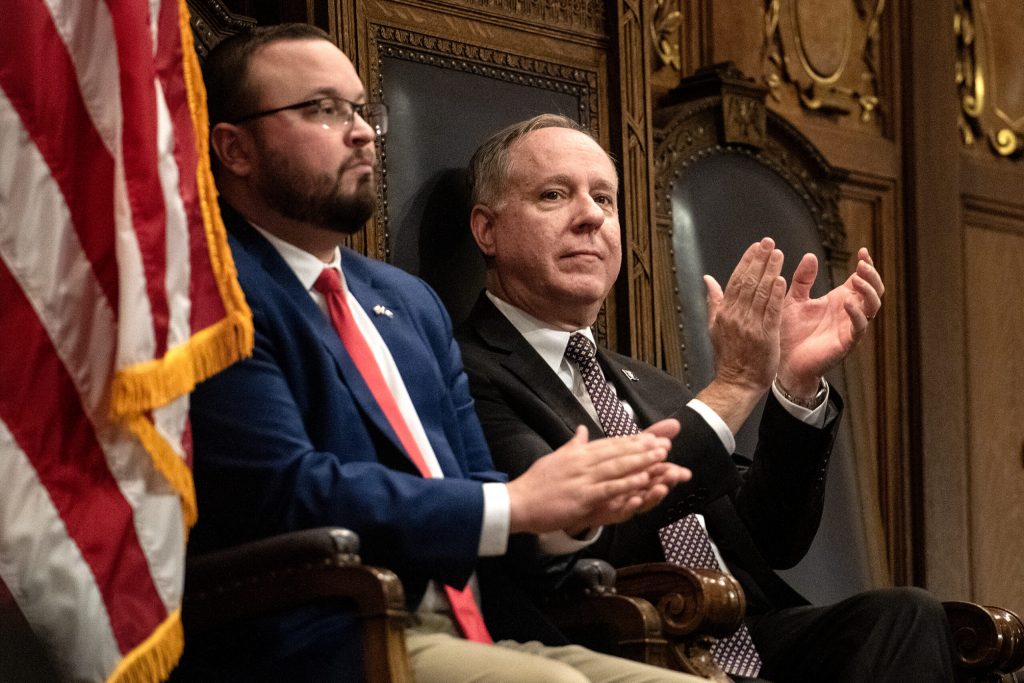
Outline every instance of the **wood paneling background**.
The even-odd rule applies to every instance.
[[[1024,614],[1024,413],[1022,353],[1024,346],[1024,78],[1024,7],[1019,0],[638,0],[607,2],[575,0],[279,0],[273,3],[239,0],[223,4],[262,23],[285,20],[311,21],[330,31],[374,89],[379,82],[377,59],[383,26],[443,39],[449,52],[470,49],[472,60],[541,59],[587,72],[600,101],[593,109],[598,134],[620,161],[623,178],[624,277],[607,309],[606,339],[621,350],[657,363],[663,357],[658,330],[677,321],[662,319],[654,302],[666,296],[657,248],[665,242],[654,226],[652,119],[667,91],[699,68],[727,60],[770,91],[767,104],[811,140],[832,165],[845,171],[838,204],[851,254],[862,244],[871,250],[887,284],[884,311],[846,370],[856,469],[856,488],[869,534],[872,583],[924,584],[942,597],[1001,604]],[[386,258],[386,223],[379,215],[361,247]]]

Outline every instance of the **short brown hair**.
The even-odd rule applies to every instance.
[[[203,76],[206,87],[210,126],[244,117],[254,111],[257,105],[257,94],[251,90],[249,79],[249,68],[252,57],[261,48],[269,44],[282,41],[323,39],[333,43],[327,33],[312,25],[301,23],[288,23],[254,28],[230,36],[218,43],[210,52],[203,65]]]
[[[564,128],[579,131],[596,140],[590,132],[576,121],[560,114],[542,114],[511,125],[497,132],[480,145],[472,156],[469,167],[470,199],[472,206],[479,203],[492,204],[496,201],[500,186],[509,176],[511,169],[511,148],[528,133],[545,128]]]

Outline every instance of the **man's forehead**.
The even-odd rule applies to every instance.
[[[285,80],[292,84],[299,79],[304,86],[343,87],[350,90],[355,83],[361,91],[362,85],[350,61],[334,44],[326,40],[312,38],[275,41],[259,48],[253,55],[250,65],[250,77],[254,76],[259,80]]]
[[[586,133],[573,129],[552,127],[532,131],[519,140],[511,149],[512,174],[532,182],[540,181],[570,182],[573,176],[585,172],[591,185],[607,185],[614,190],[618,183],[617,173],[611,160],[601,146]],[[548,167],[545,171],[538,173],[538,165]]]

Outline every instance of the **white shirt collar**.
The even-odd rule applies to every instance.
[[[333,267],[339,272],[343,289],[346,289],[344,274],[341,268],[341,256],[340,249],[336,247],[330,263],[325,263],[314,255],[270,233],[257,225],[250,223],[257,231],[267,239],[292,270],[307,291],[312,290],[314,284],[325,267]]]
[[[490,300],[553,370],[558,373],[563,362],[565,350],[572,332],[557,329],[517,307],[499,298],[487,290],[486,295]],[[575,331],[584,335],[594,343],[594,339],[591,328],[587,327]]]

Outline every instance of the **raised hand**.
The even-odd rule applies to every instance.
[[[884,285],[867,249],[862,247],[858,252],[858,262],[855,271],[845,282],[822,297],[815,299],[810,298],[810,290],[817,276],[818,264],[814,254],[806,254],[796,268],[791,285],[784,301],[780,331],[780,358],[778,372],[779,381],[792,393],[799,396],[809,396],[814,394],[823,375],[842,361],[862,338],[870,322],[880,310]]]
[[[689,470],[664,462],[671,444],[670,439],[680,430],[678,421],[672,419],[661,422],[650,431],[635,435],[589,441],[586,427],[578,427],[572,439],[556,451],[535,461],[527,471],[508,484],[511,512],[510,531],[539,533],[563,529],[568,530],[618,523],[658,503],[673,485],[689,478]]]
[[[731,276],[724,291],[713,277],[705,276],[708,293],[708,326],[715,356],[715,379],[697,397],[718,413],[734,432],[742,425],[759,399],[768,389],[777,371],[780,348],[780,325],[786,285],[780,274],[784,257],[770,238],[764,238],[747,249]]]

